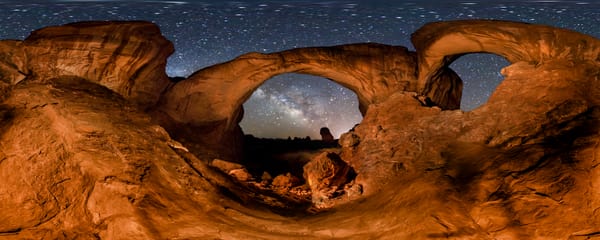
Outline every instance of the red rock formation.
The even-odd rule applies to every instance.
[[[334,142],[335,139],[334,138],[329,129],[330,128],[324,127],[320,129],[321,141],[329,143]]]
[[[348,164],[341,159],[336,153],[330,152],[323,152],[315,157],[303,167],[304,177],[312,192],[312,201],[316,207],[330,207],[334,204],[328,201],[328,200],[335,197],[334,194],[346,184],[352,180],[352,171]]]
[[[6,41],[0,41],[0,100],[8,92],[12,86],[25,79],[28,73],[26,60],[26,55],[21,46],[22,42],[18,41],[4,40]]]
[[[488,20],[460,20],[456,21],[436,22],[427,24],[412,34],[412,42],[418,52],[418,71],[419,91],[428,96],[438,105],[444,109],[458,109],[460,105],[460,94],[456,94],[457,77],[448,78],[449,65],[457,58],[468,53],[493,53],[504,57],[513,64],[522,61],[534,64],[540,64],[546,61],[559,59],[581,61],[598,61],[600,57],[600,46],[596,38],[573,31],[547,26],[515,22]]]
[[[401,93],[391,96],[388,102],[372,106],[369,112],[354,132],[343,135],[340,141],[344,143],[346,138],[360,139],[360,143],[352,147],[345,147],[341,156],[359,172],[355,183],[362,185],[366,195],[371,195],[378,199],[393,199],[386,203],[396,206],[411,206],[409,210],[402,207],[388,207],[388,211],[405,216],[410,216],[411,238],[442,237],[489,239],[564,239],[595,232],[600,223],[598,212],[600,205],[597,192],[598,178],[597,157],[600,128],[598,122],[600,115],[599,87],[600,65],[593,62],[574,64],[568,61],[549,61],[542,65],[514,64],[504,70],[506,77],[487,104],[473,112],[441,111],[437,108],[425,108],[409,94]],[[392,214],[380,213],[382,218],[393,218]]]
[[[160,109],[178,122],[202,125],[206,122],[223,121],[234,122],[240,107],[260,85],[274,76],[291,72],[310,74],[325,77],[344,86],[357,93],[362,112],[365,113],[369,104],[378,102],[390,94],[400,90],[415,90],[414,57],[406,48],[379,44],[354,44],[331,47],[301,48],[268,54],[254,53],[245,54],[231,61],[206,68],[198,71],[185,80],[179,82],[166,92]],[[221,97],[214,100],[214,96],[229,96],[225,99]]]
[[[501,22],[462,22],[451,29],[459,34],[431,30],[443,25],[429,25],[415,35],[435,40],[418,47],[421,79],[426,89],[417,89],[411,54],[402,49],[396,58],[383,58],[379,45],[355,45],[342,47],[303,49],[269,55],[252,54],[198,72],[193,79],[180,82],[167,92],[156,110],[168,113],[173,122],[153,119],[138,107],[152,101],[143,96],[132,68],[108,69],[101,74],[92,70],[99,66],[109,66],[108,57],[94,60],[80,71],[70,68],[71,60],[49,59],[36,53],[48,52],[57,57],[78,56],[77,52],[110,56],[114,45],[91,50],[97,40],[82,29],[83,37],[70,31],[70,37],[90,44],[78,50],[64,38],[57,37],[56,29],[25,41],[0,41],[0,69],[3,92],[0,108],[0,237],[11,239],[214,239],[314,239],[333,238],[356,239],[588,239],[598,235],[600,223],[600,124],[600,64],[597,50],[600,40],[543,26]],[[206,165],[211,156],[191,150],[192,146],[172,140],[166,130],[178,125],[210,126],[219,120],[235,127],[241,112],[240,105],[266,77],[290,70],[326,73],[337,81],[364,86],[355,89],[368,106],[361,124],[341,137],[341,159],[353,168],[357,175],[345,195],[332,199],[334,211],[310,215],[277,214],[265,209],[264,203],[274,199],[272,194],[264,194],[234,183],[227,175]],[[438,61],[459,53],[474,51],[471,45],[447,44],[451,39],[466,38],[507,55],[514,53],[523,58],[502,70],[505,78],[485,105],[471,112],[423,106],[416,90],[439,89],[440,94],[427,95],[437,103],[455,104],[457,84],[448,92],[448,81],[434,81],[439,69],[451,80],[455,80]],[[551,42],[558,48],[518,50],[500,40],[514,37],[530,45],[525,34],[554,32]],[[104,29],[100,36],[112,29],[132,28],[107,22],[110,27],[90,23],[63,27],[68,30],[76,26]],[[386,66],[398,66],[397,76],[406,75],[406,83],[373,74],[388,72]],[[123,82],[115,85],[95,76],[113,76]],[[192,107],[218,107],[215,114],[196,109]],[[63,46],[64,51],[45,50],[38,46]],[[148,60],[140,73],[159,65]],[[340,66],[324,59],[344,59]],[[252,63],[269,70],[262,74]],[[65,77],[68,72],[84,75],[79,77]],[[352,72],[355,77],[333,78]],[[160,95],[159,79],[153,96]],[[43,69],[44,61],[49,61],[49,69]],[[544,57],[534,58],[537,50]],[[172,125],[158,126],[156,121]],[[398,61],[389,65],[386,59]],[[147,23],[132,23],[132,27]],[[446,95],[449,99],[435,99]]]
[[[157,102],[160,95],[169,83],[165,71],[166,59],[174,51],[171,43],[162,36],[158,27],[150,22],[83,22],[54,27],[49,27],[34,31],[25,41],[2,41],[0,48],[5,55],[11,57],[0,60],[0,74],[11,80],[4,80],[13,84],[25,78],[42,80],[62,76],[77,76],[100,84],[118,93],[127,99],[143,108],[151,107]],[[3,51],[9,47],[10,51]]]
[[[200,132],[205,141],[201,141],[204,145],[216,142],[228,142],[228,146],[239,146],[235,139],[226,138],[227,136],[242,135],[238,125],[243,115],[242,105],[260,85],[276,75],[295,72],[322,76],[350,89],[357,94],[361,111],[365,113],[370,104],[380,102],[392,93],[398,91],[416,91],[415,61],[414,54],[401,47],[367,43],[328,47],[300,48],[270,54],[252,53],[245,54],[231,61],[199,70],[187,79],[177,83],[165,93],[158,107],[156,116],[162,118],[162,124],[178,137]],[[226,153],[230,148],[221,150],[220,158],[231,158]],[[218,148],[221,144],[211,147]]]
[[[362,185],[366,194],[390,199],[399,206],[413,206],[410,211],[392,207],[394,214],[409,214],[416,219],[409,226],[417,226],[411,230],[413,238],[442,237],[489,239],[551,239],[584,238],[594,235],[600,222],[598,193],[591,189],[598,185],[597,157],[600,128],[598,122],[600,115],[600,63],[594,57],[598,40],[585,36],[589,53],[582,49],[572,52],[564,51],[553,58],[549,55],[539,62],[518,61],[502,70],[505,78],[485,105],[471,112],[453,111],[442,111],[438,108],[425,108],[409,93],[395,93],[384,103],[373,105],[361,123],[353,132],[343,135],[340,140],[344,147],[342,158],[350,163],[358,172],[356,182]],[[486,42],[486,35],[476,38],[475,33],[486,32],[512,23],[484,23],[475,21],[473,26],[464,21],[464,28],[454,29],[461,34],[469,35],[473,41]],[[582,39],[580,34],[569,35],[562,32],[554,42],[568,43],[571,39]],[[536,32],[536,25],[514,24],[515,32]],[[446,51],[443,46],[456,46],[456,42],[440,42],[434,45],[441,52]],[[434,32],[443,36],[429,36],[433,39],[443,39],[450,32]],[[435,59],[433,52],[424,51],[418,55]],[[510,53],[510,46],[497,47]],[[400,186],[395,188],[393,194],[390,186]],[[564,49],[580,49],[574,46]],[[394,217],[389,214],[380,217]]]

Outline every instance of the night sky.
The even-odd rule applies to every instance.
[[[519,21],[557,26],[600,37],[600,1],[594,0],[568,1],[374,1],[99,1],[88,0],[70,1],[0,1],[0,39],[24,39],[32,30],[51,25],[59,25],[71,22],[93,20],[145,20],[154,22],[160,26],[164,35],[174,43],[176,51],[169,59],[166,71],[169,76],[188,76],[199,69],[232,59],[247,52],[273,52],[299,47],[335,45],[362,42],[375,42],[393,45],[401,45],[413,49],[409,35],[426,22],[462,19],[497,19]],[[319,138],[319,127],[329,127],[336,138],[361,121],[356,94],[324,78],[298,74],[284,74],[273,78],[260,87],[244,105],[245,115],[241,125],[245,133],[261,137],[304,137]],[[500,69],[508,64],[502,57],[488,54],[471,54],[460,58],[450,66],[464,79],[462,110],[469,111],[486,102],[488,97],[501,80]]]

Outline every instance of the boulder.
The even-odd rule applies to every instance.
[[[219,159],[215,159],[209,164],[213,167],[217,168],[222,171],[226,173],[227,173],[233,170],[240,169],[244,168],[244,166],[240,164],[227,161]]]
[[[268,183],[269,182],[274,179],[272,177],[268,172],[264,171],[262,175],[261,176],[261,181]]]
[[[315,157],[303,167],[305,181],[309,186],[312,192],[312,202],[318,207],[324,207],[327,200],[336,197],[334,194],[338,189],[343,189],[343,185],[351,181],[354,173],[350,166],[343,161],[336,153],[330,152],[323,152]]]
[[[240,168],[242,169],[234,169],[229,171],[228,174],[232,176],[237,180],[241,182],[246,182],[252,180],[253,180],[253,176],[244,168]]]
[[[271,185],[277,190],[288,190],[293,187],[300,185],[301,182],[299,178],[295,176],[290,173],[285,173],[287,174],[282,174],[275,177],[272,182]]]
[[[340,136],[339,142],[342,147],[353,147],[359,144],[360,143],[360,139],[358,135],[354,134],[353,131],[352,131],[345,133]]]

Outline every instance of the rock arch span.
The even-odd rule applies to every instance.
[[[164,76],[164,70],[130,75],[119,75],[137,68],[159,69],[153,61],[164,63],[167,54],[137,54],[125,62],[147,63],[98,73],[92,70],[109,62],[105,56],[87,60],[91,68],[72,68],[73,61],[83,61],[81,57],[101,50],[101,56],[113,55],[113,49],[140,49],[133,52],[156,49],[155,45],[140,47],[146,41],[119,41],[104,48],[94,48],[105,39],[122,39],[99,31],[88,31],[98,37],[73,38],[72,45],[65,44],[49,53],[45,50],[57,45],[52,40],[44,48],[42,43],[0,42],[0,90],[6,90],[0,109],[1,134],[0,177],[6,182],[0,185],[0,235],[24,239],[57,238],[148,239],[152,238],[299,239],[346,238],[356,239],[373,238],[406,239],[459,238],[581,239],[597,236],[600,223],[600,171],[598,167],[600,103],[600,65],[597,47],[600,41],[587,42],[583,57],[569,54],[572,50],[545,59],[537,65],[522,61],[505,68],[506,78],[487,105],[468,114],[423,107],[411,93],[394,94],[379,104],[371,104],[363,122],[343,141],[342,160],[349,162],[362,179],[364,198],[329,213],[303,217],[288,217],[256,209],[224,197],[221,188],[239,193],[241,201],[250,196],[202,161],[206,156],[186,151],[190,144],[176,142],[144,113],[132,108],[128,103],[138,103],[144,108],[153,107],[155,102],[121,90],[123,85],[104,81],[111,78],[120,83],[129,81],[149,92],[153,96],[162,96],[160,105],[175,112],[174,117],[199,117],[167,104],[184,97],[186,88],[164,88],[144,77]],[[210,93],[189,89],[189,93],[209,103],[189,101],[199,107],[228,101],[230,85],[211,80]],[[240,79],[238,69],[221,66],[223,80]],[[114,27],[105,29],[124,37],[149,33]],[[424,81],[441,90],[448,81]],[[73,46],[85,46],[86,51],[73,51]],[[422,66],[421,74],[436,68]],[[502,23],[491,22],[487,27],[493,29]],[[531,27],[524,32],[535,31],[536,25],[525,25]],[[174,100],[163,96],[175,93]],[[573,39],[581,39],[579,34],[573,33]],[[216,116],[206,109],[207,117]],[[43,66],[57,70],[47,72]],[[170,84],[166,78],[158,83]]]
[[[242,105],[260,85],[274,76],[285,73],[303,73],[327,78],[357,93],[361,111],[364,115],[371,104],[384,102],[393,92],[404,91],[417,92],[429,98],[429,103],[445,109],[459,109],[462,91],[462,80],[449,66],[456,58],[469,53],[490,53],[505,57],[510,63],[525,62],[536,64],[557,60],[580,61],[600,61],[600,45],[594,37],[568,30],[548,26],[496,20],[461,20],[455,21],[428,23],[414,33],[411,38],[417,53],[409,51],[405,47],[368,43],[323,47],[300,48],[267,54],[249,53],[227,62],[201,69],[188,78],[173,85],[163,92],[160,103],[155,107],[159,122],[177,136],[181,132],[187,132],[193,136],[200,130],[202,138],[214,143],[234,145],[230,139],[241,132],[238,125],[243,115]]]
[[[167,90],[158,109],[169,117],[171,122],[202,128],[208,127],[220,133],[230,131],[236,128],[243,114],[242,105],[260,85],[276,75],[287,73],[300,73],[314,75],[327,78],[351,90],[357,94],[361,111],[364,115],[369,105],[383,101],[392,93],[398,91],[416,91],[416,68],[415,55],[404,47],[370,43],[364,43],[326,47],[314,47],[293,49],[269,54],[253,53],[244,54],[231,61],[215,65],[198,71],[185,80],[177,83]]]
[[[456,79],[452,76],[453,72],[448,66],[457,58],[467,53],[490,53],[499,55],[507,59],[511,64],[522,61],[537,64],[552,60],[593,61],[600,61],[600,46],[594,37],[568,30],[549,26],[507,21],[487,20],[460,20],[456,21],[435,22],[425,25],[412,34],[411,40],[416,49],[418,61],[418,88],[421,94],[428,96],[435,104],[445,109],[460,109],[460,97],[455,90],[456,86]]]

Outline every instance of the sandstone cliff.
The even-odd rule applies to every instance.
[[[413,36],[417,53],[412,53],[405,48],[374,44],[296,49],[272,54],[247,54],[228,62],[200,70],[188,79],[170,85],[164,74],[164,61],[173,48],[152,24],[140,22],[78,23],[36,31],[24,41],[0,41],[0,180],[0,239],[359,239],[589,239],[599,236],[600,228],[600,80],[599,39],[547,26],[495,21],[461,21],[426,25]],[[311,165],[311,188],[325,185],[330,189],[345,189],[344,195],[329,198],[330,194],[315,195],[329,208],[314,212],[285,212],[285,202],[277,202],[277,196],[243,185],[207,164],[217,155],[231,155],[232,142],[240,139],[238,123],[244,113],[240,106],[264,80],[287,71],[323,75],[353,90],[360,96],[364,118],[360,125],[340,138],[342,147],[331,172],[351,167],[355,177],[350,188],[321,181],[320,169],[331,164]],[[461,80],[447,66],[458,55],[483,51],[503,55],[513,63],[501,71],[505,78],[486,104],[470,112],[452,110],[460,100]],[[525,48],[511,44],[515,39],[526,44]],[[281,204],[276,212],[268,202]]]
[[[1,41],[0,46],[3,54],[0,61],[0,73],[4,81],[13,84],[26,78],[32,81],[43,81],[54,77],[65,76],[78,76],[105,86],[143,108],[152,106],[157,102],[162,90],[169,84],[169,80],[165,73],[166,59],[174,51],[172,43],[162,36],[159,29],[156,25],[145,22],[84,22],[55,27],[49,27],[34,31],[25,41]]]

